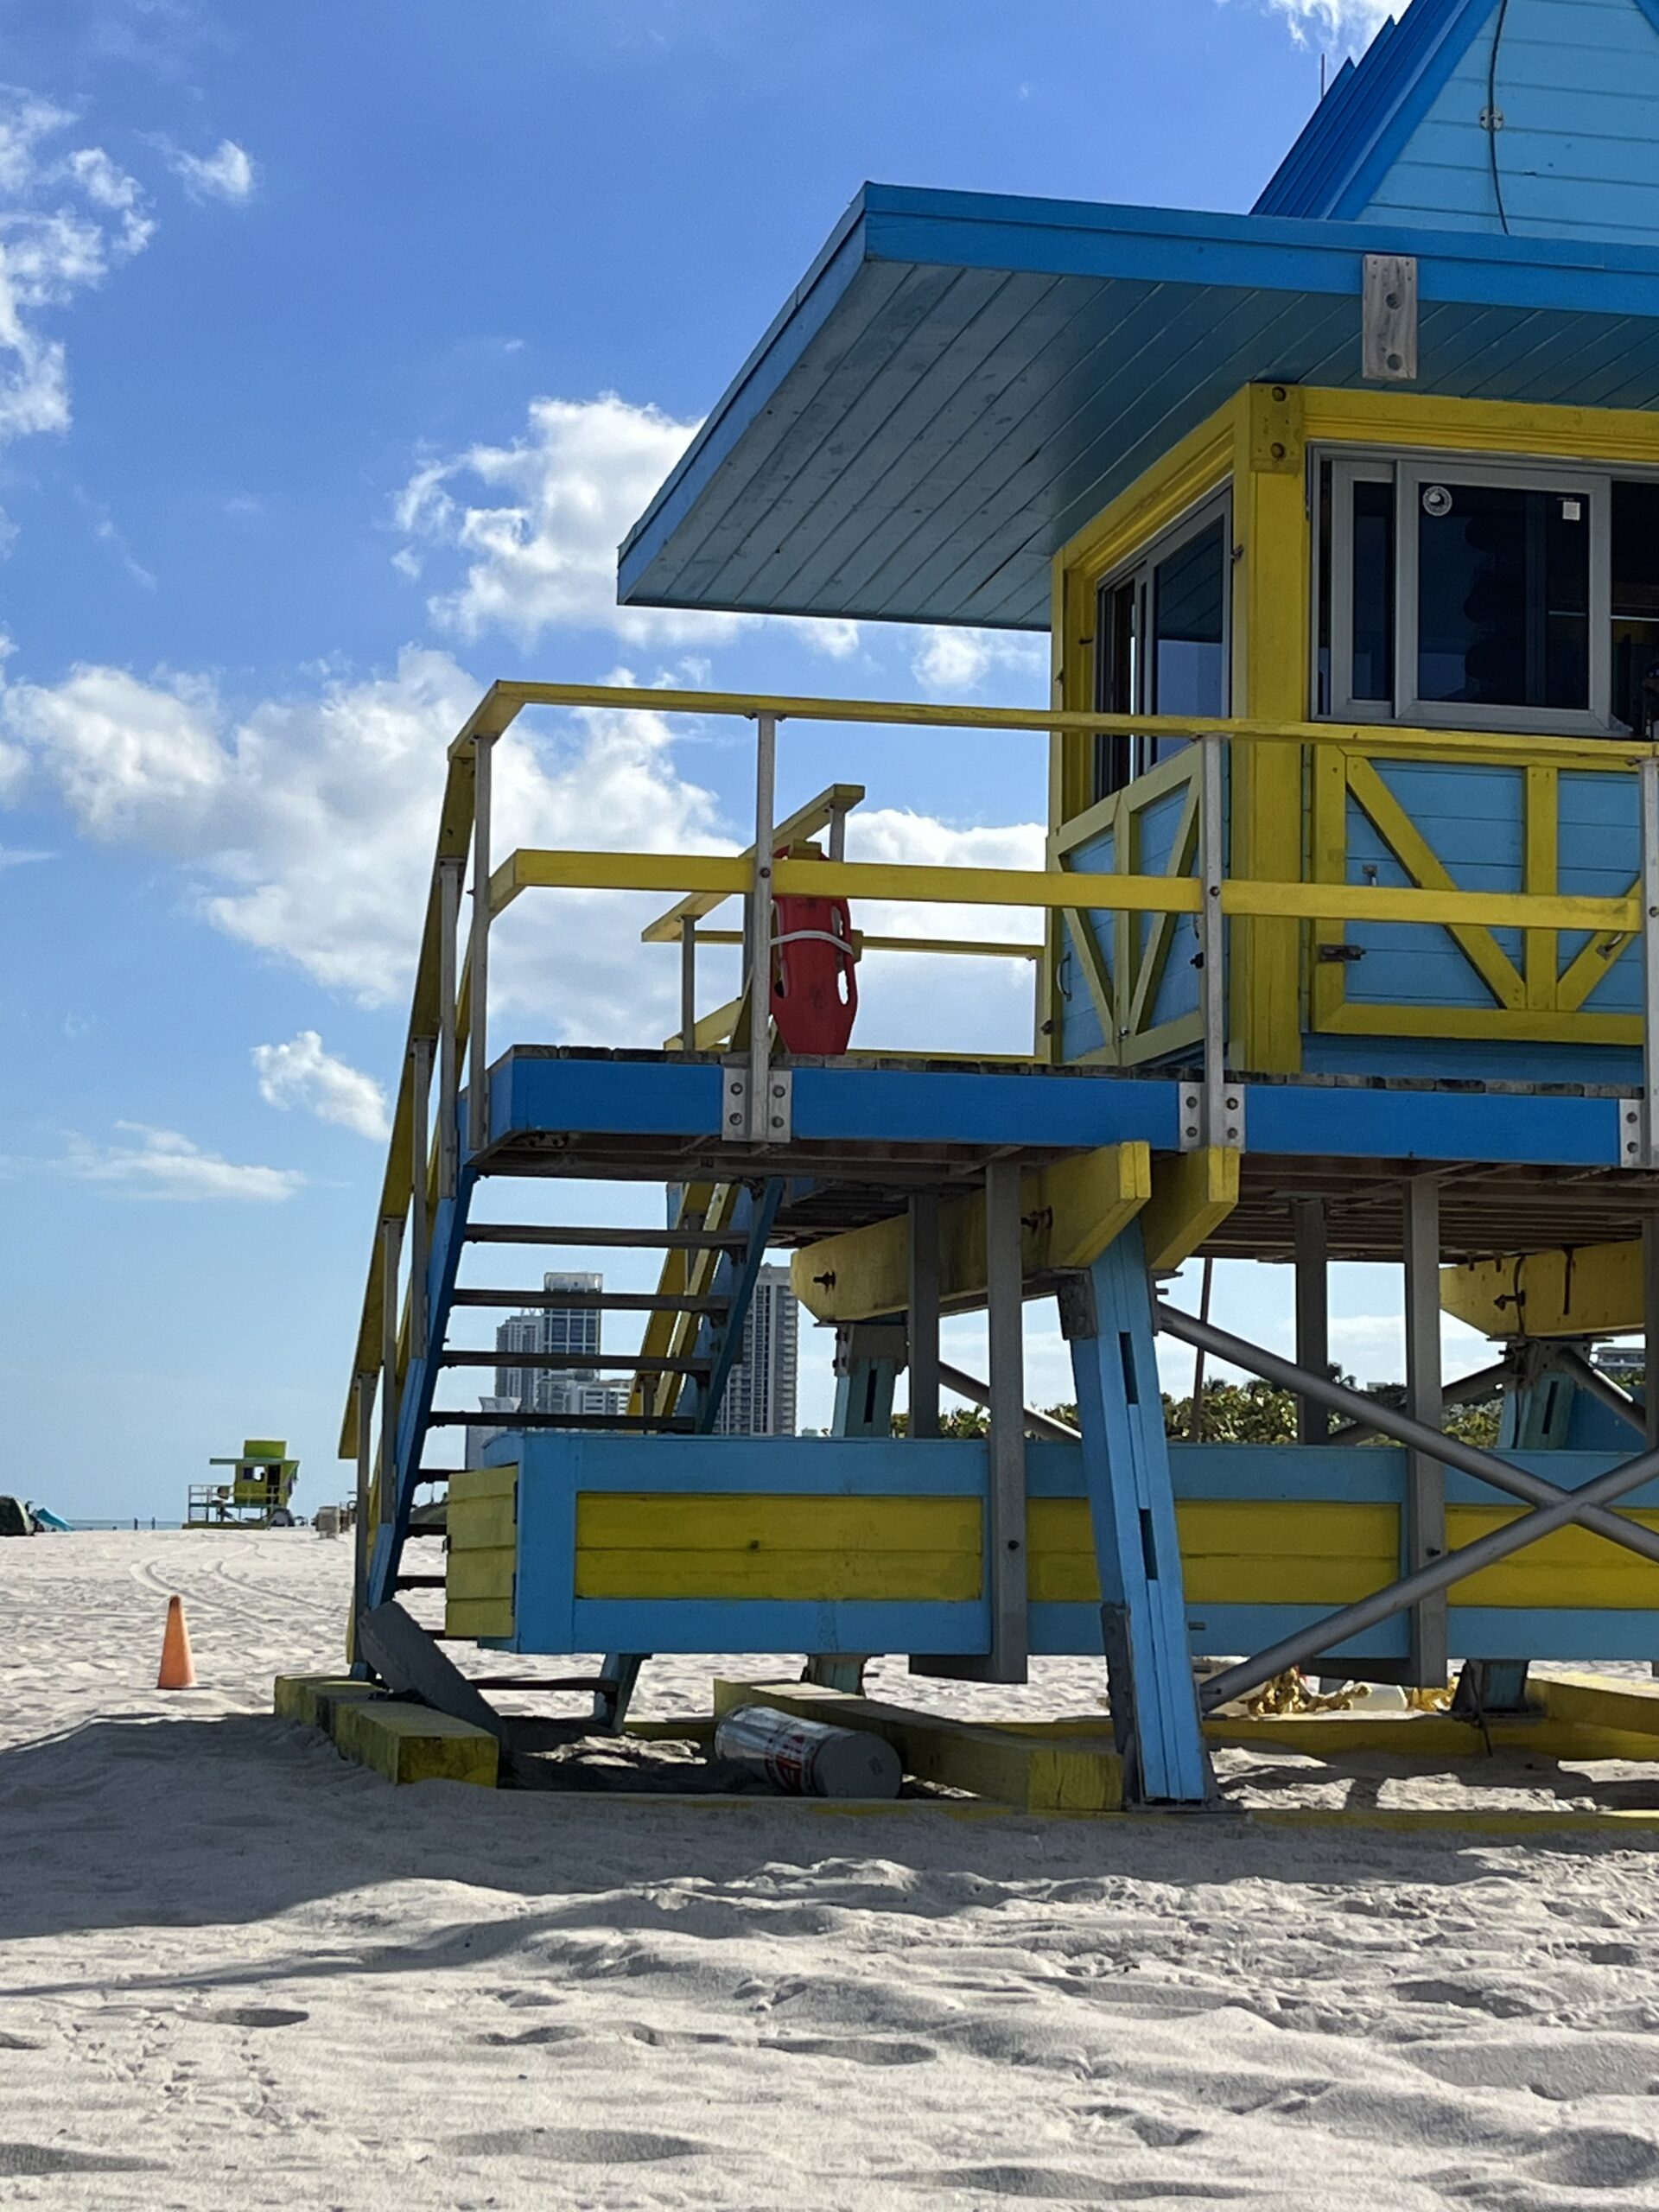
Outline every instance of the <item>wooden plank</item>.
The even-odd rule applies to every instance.
[[[464,1550],[451,1549],[448,1555],[443,1585],[447,1601],[512,1600],[518,1558],[516,1543],[499,1548]]]
[[[696,1549],[671,1553],[652,1548],[577,1548],[575,1569],[575,1596],[580,1599],[737,1600],[822,1602],[862,1600],[961,1602],[979,1599],[982,1591],[982,1557],[956,1550],[872,1553],[845,1549],[773,1551]]]
[[[1150,1148],[1138,1141],[1099,1148],[1026,1173],[1021,1185],[1022,1267],[1028,1276],[1052,1268],[1090,1265],[1147,1203],[1153,1189]],[[854,1320],[903,1312],[908,1299],[908,1217],[901,1214],[804,1247],[791,1259],[791,1282],[796,1295],[819,1320]],[[984,1301],[987,1281],[984,1198],[981,1192],[940,1208],[940,1296],[945,1306],[958,1309]]]
[[[513,1548],[517,1535],[516,1497],[509,1495],[470,1501],[462,1510],[450,1503],[446,1532],[451,1557]]]
[[[894,1747],[909,1776],[1023,1809],[1106,1813],[1122,1811],[1123,1798],[1122,1762],[1099,1736],[1026,1736],[799,1683],[741,1682],[716,1679],[713,1688],[715,1714],[754,1703],[832,1725],[875,1733]]]
[[[498,1782],[499,1748],[494,1735],[446,1713],[391,1699],[370,1703],[342,1704],[336,1709],[334,1736],[340,1753],[373,1770],[397,1785],[442,1779],[493,1789]]]
[[[615,1491],[578,1491],[575,1509],[577,1551],[659,1548],[675,1553],[748,1551],[760,1554],[868,1549],[896,1554],[956,1552],[979,1559],[982,1543],[980,1501],[967,1496],[873,1496]]]
[[[1240,1155],[1236,1148],[1205,1146],[1191,1152],[1160,1158],[1154,1167],[1152,1196],[1141,1217],[1148,1267],[1154,1269],[1179,1268],[1236,1205],[1239,1193]]]
[[[1551,1674],[1531,1681],[1529,1694],[1554,1720],[1616,1731],[1649,1739],[1659,1738],[1659,1682],[1605,1677],[1586,1673]]]
[[[340,1675],[283,1676],[275,1679],[272,1706],[276,1717],[313,1727],[318,1725],[318,1702],[320,1697],[348,1695],[353,1693],[378,1694],[374,1686]]]
[[[446,1600],[445,1634],[452,1639],[512,1638],[517,1626],[514,1601],[511,1598],[474,1600]]]
[[[1624,1333],[1642,1328],[1644,1322],[1641,1245],[1634,1240],[1546,1250],[1446,1267],[1440,1272],[1441,1308],[1489,1337],[1587,1337]]]

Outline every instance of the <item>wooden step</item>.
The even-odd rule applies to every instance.
[[[649,1229],[476,1223],[468,1224],[465,1233],[467,1243],[588,1246],[595,1249],[658,1249],[741,1251],[749,1241],[744,1233],[682,1228]]]
[[[589,1372],[604,1370],[693,1375],[706,1372],[713,1362],[708,1358],[638,1353],[510,1351],[465,1349],[441,1351],[437,1363],[448,1367],[480,1367]]]
[[[732,1301],[723,1296],[664,1294],[607,1293],[458,1288],[451,1294],[451,1304],[456,1306],[639,1313],[715,1313],[728,1311]]]
[[[497,1414],[474,1410],[435,1411],[428,1416],[428,1427],[489,1427],[505,1431],[537,1429],[622,1433],[695,1430],[695,1420],[690,1416],[609,1415],[528,1412]]]

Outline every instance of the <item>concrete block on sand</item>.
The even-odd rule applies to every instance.
[[[334,1705],[333,1734],[338,1750],[398,1784],[443,1778],[493,1788],[498,1781],[499,1746],[496,1738],[486,1731],[428,1707],[384,1698],[377,1700],[339,1701]]]

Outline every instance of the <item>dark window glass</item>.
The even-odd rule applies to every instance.
[[[1096,662],[1096,711],[1125,715],[1135,711],[1137,683],[1136,584],[1133,579],[1102,590],[1097,608]],[[1126,735],[1103,734],[1096,736],[1095,752],[1095,797],[1102,798],[1122,788],[1130,779],[1132,740]]]
[[[1229,563],[1227,534],[1220,517],[1161,561],[1153,571],[1152,666],[1154,711],[1160,715],[1219,718],[1227,714],[1228,674],[1226,664],[1224,609]],[[1179,747],[1182,740],[1161,738],[1147,745],[1147,767]]]
[[[1332,470],[1330,460],[1321,460],[1319,465],[1317,575],[1318,587],[1315,693],[1315,714],[1322,715],[1332,712]]]
[[[1384,702],[1392,708],[1394,695],[1395,560],[1395,488],[1392,482],[1356,480],[1352,488],[1352,662],[1350,675],[1350,696],[1357,701]]]
[[[1226,562],[1225,532],[1219,518],[1160,563],[1154,572],[1154,709],[1158,714],[1219,717],[1225,715],[1226,682],[1224,612]]]
[[[1570,710],[1588,708],[1590,505],[1588,494],[1440,481],[1418,487],[1419,588],[1418,696],[1426,702]]]
[[[1624,482],[1613,485],[1611,501],[1612,713],[1632,729],[1645,730],[1659,710],[1659,484]]]

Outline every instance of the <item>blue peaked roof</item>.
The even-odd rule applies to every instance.
[[[1415,0],[1334,83],[1250,215],[1221,215],[867,185],[620,549],[618,593],[626,604],[1042,629],[1047,625],[1052,556],[1120,492],[1245,383],[1361,385],[1360,307],[1365,256],[1387,251],[1416,258],[1421,305],[1419,392],[1459,397],[1659,410],[1659,0]]]
[[[1361,213],[1370,194],[1496,7],[1498,0],[1414,0],[1402,18],[1387,20],[1360,60],[1345,64],[1252,210],[1255,214],[1351,219]]]

